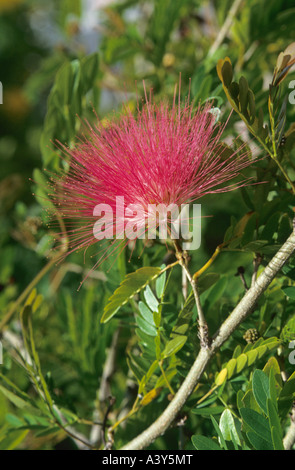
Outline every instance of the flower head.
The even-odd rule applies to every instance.
[[[138,106],[136,116],[128,110],[105,127],[99,121],[93,126],[88,125],[88,134],[72,149],[66,149],[69,159],[69,171],[62,176],[58,175],[51,178],[53,191],[51,195],[60,214],[64,219],[72,222],[67,233],[70,240],[70,252],[80,248],[87,248],[103,236],[96,236],[94,229],[99,214],[102,223],[98,226],[118,241],[121,247],[126,246],[126,237],[124,231],[128,223],[128,213],[126,218],[125,209],[131,207],[131,211],[140,206],[143,211],[140,215],[133,213],[133,223],[137,222],[137,228],[132,239],[142,238],[143,233],[147,234],[148,222],[147,216],[152,205],[173,205],[177,207],[199,200],[204,195],[229,191],[247,183],[245,178],[235,185],[232,180],[241,174],[242,170],[251,164],[248,153],[240,150],[231,150],[220,141],[225,126],[217,125],[211,103],[194,110],[191,104],[161,102],[157,105],[147,99],[141,110]],[[113,218],[103,219],[108,209]],[[118,211],[118,200],[122,209]],[[108,243],[108,251],[112,244]]]

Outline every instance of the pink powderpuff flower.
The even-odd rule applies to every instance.
[[[158,105],[146,97],[142,107],[138,106],[136,116],[128,109],[119,117],[110,122],[105,126],[98,120],[92,126],[87,122],[87,134],[83,136],[74,148],[63,147],[70,168],[61,175],[51,175],[51,198],[59,214],[67,225],[67,234],[61,234],[69,239],[69,253],[79,249],[85,249],[98,242],[93,229],[98,218],[94,208],[98,205],[108,205],[100,207],[110,207],[114,215],[106,228],[114,235],[113,241],[103,240],[108,244],[93,269],[101,263],[108,255],[119,248],[123,250],[128,241],[123,234],[126,223],[116,212],[116,201],[124,199],[124,208],[133,205],[140,205],[148,213],[149,204],[180,205],[191,203],[208,194],[216,194],[232,190],[248,183],[249,179],[242,177],[242,181],[234,183],[233,179],[241,175],[242,170],[252,164],[249,154],[241,148],[229,151],[229,147],[222,144],[221,137],[226,125],[217,124],[210,102],[194,110],[192,105],[187,102],[182,104],[174,99],[171,104],[162,101]],[[147,224],[143,221],[144,230],[147,234]]]

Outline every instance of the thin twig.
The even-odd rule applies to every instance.
[[[246,292],[248,290],[248,286],[244,275],[245,271],[244,267],[240,266],[239,268],[238,266],[237,273],[236,272],[235,276],[239,276]]]
[[[175,393],[167,377],[164,369],[162,364],[163,362],[164,361],[159,361],[159,367],[163,376],[164,379],[167,386],[170,391],[171,395],[174,396],[175,394]]]
[[[99,403],[105,403],[111,394],[110,381],[113,374],[115,370],[115,361],[118,342],[120,330],[118,327],[114,332],[111,344],[107,351],[107,356],[100,381],[100,386],[98,392],[98,397]],[[99,446],[102,438],[106,433],[102,432],[103,424],[97,424],[92,427],[90,434],[90,440],[92,444]],[[102,421],[104,417],[100,411],[96,408],[94,415],[94,419],[98,418]]]
[[[104,444],[104,449],[109,451],[112,447],[113,442],[112,433],[108,432],[108,439],[106,442],[105,435],[107,426],[107,422],[109,414],[116,400],[115,397],[109,396],[108,399],[109,399],[109,403],[106,411],[104,416],[102,428],[101,432],[103,444]]]
[[[229,11],[225,21],[216,38],[214,42],[211,46],[208,53],[208,56],[212,56],[222,44],[230,29],[234,20],[235,16],[237,13],[243,0],[235,0],[232,5]]]
[[[139,400],[140,402],[140,397],[141,396],[137,395],[136,399],[131,409],[123,416],[113,425],[109,428],[109,432],[112,433],[113,433],[116,428],[127,419],[137,412],[140,406]]]
[[[203,311],[197,286],[197,279],[192,276],[188,268],[187,257],[188,257],[187,253],[183,251],[179,244],[175,241],[174,245],[176,250],[176,255],[182,268],[185,273],[188,280],[192,288],[194,296],[198,314],[199,334],[201,348],[207,348],[209,345],[208,327]]]
[[[187,276],[185,271],[186,270],[182,269],[182,290],[184,301],[187,298],[188,290]]]
[[[201,268],[193,275],[193,279],[197,279],[209,268],[220,253],[222,249],[228,242],[227,243],[223,243],[219,245],[218,245],[210,259],[205,263],[202,268]]]

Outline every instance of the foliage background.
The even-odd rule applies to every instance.
[[[235,77],[245,76],[256,97],[256,105],[267,115],[268,84],[271,80],[277,57],[293,40],[295,7],[292,0],[243,0],[228,33],[216,51],[213,45],[219,31],[227,18],[232,1],[177,0],[125,1],[120,2],[75,0],[0,0],[0,78],[3,85],[3,103],[0,107],[0,153],[1,157],[0,206],[0,290],[1,321],[18,297],[47,263],[53,246],[52,228],[47,226],[42,187],[31,180],[43,183],[44,168],[59,172],[61,161],[49,145],[56,138],[73,145],[81,124],[76,115],[93,119],[93,106],[101,119],[107,119],[114,110],[120,110],[126,97],[131,108],[136,104],[136,89],[142,94],[142,79],[154,92],[155,98],[172,97],[181,72],[182,96],[190,94],[195,103],[211,98],[220,109],[222,122],[229,116],[230,108],[216,71],[218,59],[229,56],[234,67]],[[109,392],[117,400],[108,417],[110,425],[115,423],[136,399],[141,373],[147,366],[149,346],[142,353],[131,304],[124,306],[115,319],[105,324],[99,323],[105,303],[127,274],[143,266],[161,266],[167,259],[166,246],[158,245],[136,251],[129,262],[129,252],[115,260],[110,259],[77,290],[81,281],[93,264],[93,260],[82,253],[73,254],[60,265],[55,265],[38,281],[37,289],[43,301],[33,315],[34,339],[46,385],[52,400],[79,432],[88,437],[98,429],[91,421],[102,420],[108,401],[101,402],[99,395],[106,358],[115,333],[119,329],[115,368],[112,374]],[[212,333],[236,304],[245,289],[236,270],[244,266],[246,283],[250,283],[255,253],[261,247],[265,263],[290,233],[294,199],[277,169],[268,161],[259,164],[259,175],[271,177],[268,185],[203,199],[202,247],[191,256],[192,271],[200,268],[241,218],[251,211],[260,216],[248,228],[241,243],[222,253],[208,271],[219,280],[201,297]],[[214,385],[215,377],[236,350],[236,356],[247,344],[242,335],[250,328],[255,328],[264,339],[280,337],[282,344],[269,351],[211,396],[210,406],[220,406],[219,415],[228,406],[237,417],[237,392],[251,387],[253,369],[262,369],[272,356],[287,377],[294,373],[294,366],[288,363],[288,343],[294,336],[294,292],[287,297],[282,288],[294,286],[294,273],[277,279],[261,300],[254,314],[239,329],[216,357],[184,414],[187,418],[184,427],[174,427],[154,442],[152,449],[192,448],[191,435],[217,436],[209,416],[188,412]],[[20,399],[33,398],[39,405],[38,413],[4,392],[0,394],[0,449],[75,449],[78,445],[54,420],[34,388],[26,370],[15,361],[15,353],[4,342],[1,385],[16,393],[11,383],[17,387]],[[118,428],[115,435],[115,448],[119,447],[154,421],[169,401],[169,391],[164,382],[158,396]],[[177,388],[199,348],[196,329],[192,328],[187,343],[165,366],[173,387]],[[169,335],[182,305],[181,278],[180,268],[175,268],[170,278],[162,318],[164,334]],[[233,112],[225,137],[231,138],[241,132],[255,154],[262,155],[261,149],[243,126],[238,115]],[[21,338],[20,315],[22,310],[20,305],[10,319],[9,330],[17,340]],[[295,179],[295,156],[290,143],[284,163],[291,179]],[[287,105],[286,132],[294,121],[294,106]],[[292,70],[282,88],[282,95],[288,94],[288,82],[295,78]],[[284,433],[289,423],[287,409],[280,422]],[[144,394],[155,388],[156,377],[144,388]],[[263,245],[244,246],[258,240],[267,240]]]

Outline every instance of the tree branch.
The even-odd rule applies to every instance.
[[[292,450],[292,448],[295,443],[295,408],[293,405],[293,407],[290,419],[290,425],[286,434],[283,440],[283,442],[285,450]]]
[[[257,301],[261,295],[267,288],[280,270],[295,251],[295,228],[293,232],[285,243],[265,268],[256,281],[246,293],[238,304],[216,333],[209,348],[201,348],[197,357],[187,376],[173,399],[158,419],[144,431],[123,447],[122,450],[134,450],[143,449],[149,446],[156,438],[164,433],[175,419],[177,415],[195,388],[203,372],[211,359],[222,345],[253,310]]]

